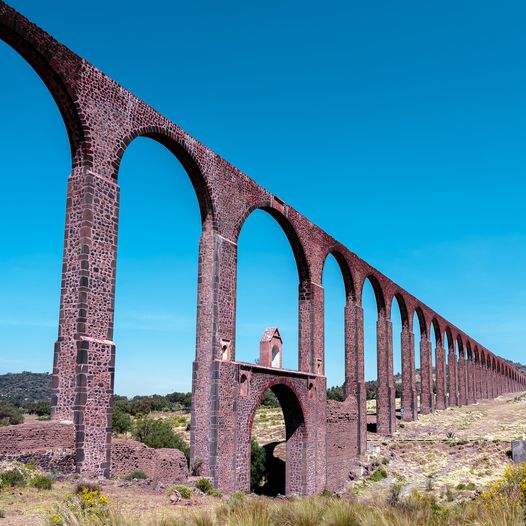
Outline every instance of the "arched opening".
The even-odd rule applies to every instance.
[[[421,309],[417,308],[414,313],[413,318],[414,347],[415,373],[415,379],[417,398],[416,402],[418,410],[421,406],[422,398],[421,364],[420,349],[422,337],[425,337],[426,331],[425,321]]]
[[[457,369],[458,371],[458,379],[459,401],[459,405],[466,405],[467,401],[466,394],[466,366],[465,355],[462,340],[459,334],[456,339],[456,351],[458,363]]]
[[[440,334],[436,332],[435,325],[435,320],[433,320],[430,325],[431,358],[432,382],[432,408],[436,408],[437,394],[437,362],[436,358],[438,338],[440,338]]]
[[[471,345],[469,341],[466,344],[466,387],[467,403],[470,404],[474,402],[474,379],[473,375],[474,371],[473,362],[473,355]]]
[[[378,351],[377,326],[380,314],[384,315],[385,309],[383,298],[379,285],[374,277],[367,277],[363,283],[361,296],[363,313],[364,341],[364,373],[366,393],[367,415],[367,433],[376,433],[377,429],[378,402]]]
[[[446,384],[448,392],[447,393],[448,406],[458,405],[458,377],[457,362],[455,350],[455,345],[450,328],[448,326],[443,334],[444,342],[444,346],[447,362],[447,380]]]
[[[340,255],[329,254],[324,264],[322,280],[324,291],[324,338],[325,360],[325,375],[327,379],[328,393],[328,398],[340,401],[344,399],[345,364],[345,313],[348,291],[345,280],[345,276],[348,271],[345,261],[336,259]]]
[[[405,368],[411,368],[411,356],[404,357],[403,352],[404,336],[403,331],[404,327],[408,332],[408,316],[406,306],[402,296],[398,294],[392,299],[391,310],[393,352],[393,375],[395,390],[395,406],[398,418],[402,418],[403,410],[404,397],[409,395],[410,392],[406,389],[404,394],[404,379],[410,379],[411,375],[410,371],[404,371]],[[406,352],[410,351],[409,347]]]
[[[196,193],[187,172],[172,151],[152,138],[138,137],[126,149],[119,167],[120,197],[119,242],[117,257],[115,324],[114,336],[117,349],[116,360],[115,393],[129,396],[191,392],[192,364],[195,354],[196,330],[196,310],[199,238],[201,234],[201,213]]]
[[[72,142],[62,114],[49,88],[41,79],[42,71],[37,71],[12,48],[0,40],[0,62],[2,66],[2,81],[0,85],[0,105],[3,125],[0,129],[2,189],[3,200],[0,209],[0,220],[3,226],[0,250],[0,329],[2,340],[0,358],[0,374],[11,373],[23,376],[8,378],[11,385],[31,385],[31,390],[7,389],[7,400],[19,408],[20,413],[33,412],[34,403],[42,398],[41,411],[49,414],[49,402],[51,395],[51,373],[53,361],[53,345],[57,338],[58,325],[67,180],[72,168]],[[0,26],[0,38],[10,40]],[[26,421],[36,416],[28,415]]]
[[[263,210],[257,209],[250,214],[243,224],[238,240],[238,261],[236,307],[236,328],[235,359],[242,362],[257,363],[259,354],[258,346],[261,337],[267,327],[278,327],[283,343],[283,369],[298,369],[298,266],[291,243],[283,227],[271,213]]]
[[[251,436],[251,455],[250,470],[251,490],[259,494],[271,496],[294,494],[304,495],[305,459],[305,446],[306,432],[304,414],[300,403],[293,390],[288,386],[281,384],[276,384],[267,388],[255,409],[252,421]]]

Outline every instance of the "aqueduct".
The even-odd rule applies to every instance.
[[[526,388],[526,377],[402,288],[194,138],[5,4],[0,1],[0,37],[28,61],[50,90],[64,118],[70,141],[73,161],[68,184],[59,331],[54,353],[52,415],[55,421],[73,421],[75,428],[76,470],[90,476],[109,476],[111,453],[111,402],[115,363],[113,328],[119,200],[118,170],[123,153],[134,138],[145,135],[163,144],[178,158],[193,183],[201,209],[202,229],[199,248],[197,328],[192,394],[191,457],[203,461],[203,469],[223,492],[249,488],[250,431],[255,409],[267,388],[272,389],[282,404],[286,423],[287,451],[287,492],[314,495],[330,485],[343,484],[345,469],[353,459],[367,451],[364,363],[362,288],[366,279],[373,285],[378,307],[377,334],[377,432],[390,435],[396,426],[391,309],[395,299],[402,315],[402,419],[415,421],[419,414],[456,405],[464,405]],[[238,235],[245,220],[256,208],[269,212],[282,227],[293,249],[299,276],[299,371],[285,370],[273,363],[255,365],[236,361],[235,309]],[[338,260],[346,290],[345,321],[345,402],[327,403],[324,370],[324,291],[321,284],[324,262],[330,253]],[[415,367],[415,344],[421,357],[421,390],[418,394]],[[436,397],[433,387],[432,331],[435,335]],[[413,320],[416,312],[421,338],[415,343]]]

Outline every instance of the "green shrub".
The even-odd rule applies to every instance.
[[[212,484],[210,480],[206,478],[201,478],[195,483],[195,487],[202,492],[206,494],[209,494],[215,489]]]
[[[463,483],[459,483],[456,487],[457,490],[464,490],[466,489],[466,485]]]
[[[472,491],[476,489],[476,485],[472,482],[471,482],[467,484],[466,487],[467,490],[471,490]]]
[[[41,475],[38,475],[31,479],[30,484],[31,486],[41,490],[51,490],[53,485],[53,482],[49,477]]]
[[[132,426],[132,420],[129,414],[123,411],[121,407],[117,404],[114,404],[112,408],[112,428],[113,432],[118,433],[125,433],[131,430]]]
[[[137,421],[134,428],[133,433],[134,438],[148,446],[154,448],[171,448],[178,449],[183,452],[188,462],[190,454],[190,448],[183,438],[176,434],[172,429],[169,422],[148,417],[140,417]]]
[[[24,475],[20,471],[16,469],[12,469],[4,472],[0,476],[0,487],[20,487],[25,486],[26,482]]]
[[[18,407],[8,402],[4,401],[0,401],[0,425],[4,426],[9,425],[15,425],[23,423],[24,418]]]
[[[6,517],[5,510],[1,509],[0,510],[0,518],[4,518]]]
[[[187,500],[191,498],[193,493],[192,488],[189,487],[185,485],[179,484],[175,484],[177,485],[173,485],[169,490],[168,493],[171,493],[172,490],[176,490],[180,494],[183,499]]]
[[[144,480],[148,479],[148,476],[142,471],[139,470],[131,472],[124,477],[125,480]]]
[[[251,443],[251,489],[253,490],[257,487],[262,483],[267,471],[266,457],[266,453],[264,448],[260,446],[254,438],[252,438]]]
[[[375,471],[374,471],[370,477],[371,482],[372,481],[377,482],[386,478],[387,478],[388,475],[385,469],[379,469]]]

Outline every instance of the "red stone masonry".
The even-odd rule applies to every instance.
[[[332,414],[329,424],[340,435],[327,439],[324,364],[324,294],[321,275],[328,254],[333,254],[339,263],[347,294],[345,313],[345,394],[356,415],[347,422],[350,447],[345,455],[363,454],[366,449],[366,423],[363,360],[363,314],[361,304],[362,287],[366,278],[373,284],[378,306],[378,431],[388,434],[395,430],[391,308],[395,297],[403,317],[402,343],[404,419],[416,419],[418,410],[413,349],[418,346],[422,365],[421,412],[434,411],[430,328],[433,323],[437,337],[437,406],[472,403],[478,395],[478,367],[486,366],[488,397],[526,388],[526,378],[297,212],[177,126],[0,0],[0,37],[28,61],[50,90],[63,116],[71,144],[72,168],[68,186],[58,339],[55,346],[53,377],[53,419],[75,422],[76,471],[85,475],[108,476],[111,468],[111,404],[115,358],[113,331],[119,201],[118,171],[125,149],[138,136],[150,137],[167,147],[185,167],[198,197],[202,221],[202,233],[199,246],[196,357],[193,368],[193,400],[191,434],[191,458],[203,461],[203,470],[222,490],[247,489],[250,430],[255,406],[265,387],[272,388],[285,406],[288,441],[287,486],[290,493],[314,494],[325,487],[328,444],[341,440],[340,421]],[[260,368],[235,362],[235,321],[238,237],[245,220],[256,209],[263,209],[273,216],[286,233],[296,258],[299,278],[299,372]],[[443,342],[445,332],[460,348],[458,365],[450,348],[446,367]],[[422,341],[414,342],[413,317],[417,312]],[[225,345],[230,351],[223,361]],[[464,348],[470,353],[465,362]]]

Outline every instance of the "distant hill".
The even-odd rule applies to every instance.
[[[51,398],[51,374],[47,373],[33,373],[25,371],[21,373],[8,373],[0,376],[0,400],[21,404],[25,402],[35,402]]]

